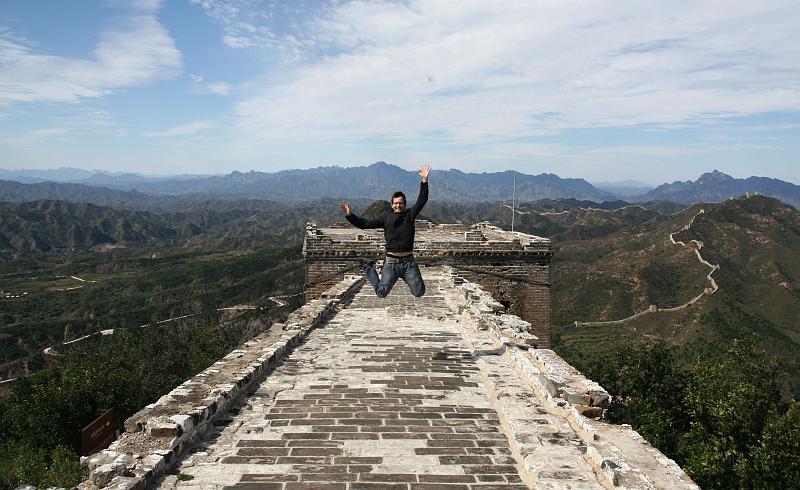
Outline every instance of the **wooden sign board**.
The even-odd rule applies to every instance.
[[[109,446],[116,438],[116,423],[113,409],[107,411],[92,422],[81,431],[82,451],[84,455],[91,455]]]

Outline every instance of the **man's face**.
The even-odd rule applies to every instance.
[[[392,199],[391,206],[394,213],[402,213],[406,207],[406,203],[404,198],[401,197],[397,197]]]

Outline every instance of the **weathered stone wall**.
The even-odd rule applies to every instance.
[[[509,312],[522,318],[531,324],[531,332],[539,338],[541,347],[550,347],[550,263],[552,252],[549,240],[520,233],[512,233],[484,223],[471,226],[456,224],[435,225],[426,221],[417,221],[415,256],[420,265],[449,266],[454,268],[458,274],[472,282],[479,284],[504,305]],[[347,225],[323,229],[308,224],[304,245],[304,252],[307,268],[305,301],[311,301],[337,282],[343,273],[362,273],[358,258],[380,262],[384,255],[384,242],[381,230],[358,230]]]
[[[311,285],[306,289],[305,298],[306,302],[319,298],[322,293],[339,282],[344,274],[361,274],[361,264],[354,258],[329,259],[307,261],[306,279],[306,283]]]
[[[90,475],[79,489],[140,490],[147,488],[183,488],[178,476],[163,477],[167,471],[189,471],[185,488],[397,488],[468,487],[455,482],[497,482],[500,474],[514,488],[558,488],[698,489],[683,471],[628,426],[614,426],[601,421],[611,395],[548,349],[541,349],[527,322],[506,312],[506,308],[479,285],[466,281],[450,267],[428,269],[432,293],[414,308],[414,315],[399,314],[360,289],[364,278],[352,275],[289,315],[284,326],[249,341],[126,421],[126,432],[109,448],[82,460]],[[407,293],[388,298],[397,305],[415,302]],[[231,430],[206,434],[220,418]],[[252,388],[266,376],[276,376],[256,391]],[[320,354],[320,344],[338,346]],[[414,458],[402,467],[398,457]],[[344,453],[345,447],[369,452]],[[227,476],[240,474],[239,484]],[[190,452],[201,459],[183,459]],[[408,466],[408,473],[392,473]],[[357,410],[374,416],[357,416]],[[355,296],[355,308],[347,308]]]
[[[550,271],[549,260],[540,262],[508,264],[489,263],[485,264],[455,262],[452,266],[460,276],[471,282],[478,284],[506,307],[508,313],[518,316],[531,324],[532,333],[537,336],[541,347],[550,347],[550,289],[546,284],[550,284]],[[508,276],[523,278],[541,283],[541,285],[511,280]],[[485,270],[488,274],[483,274],[474,270]]]
[[[280,360],[310,332],[352,299],[363,283],[363,277],[347,276],[316,299],[307,303],[289,315],[285,324],[275,324],[269,331],[245,343],[205,370],[188,380],[152,404],[145,407],[124,422],[125,432],[109,448],[82,459],[82,465],[90,475],[79,487],[84,490],[104,488],[121,489],[144,489],[175,464],[186,449],[203,436],[210,426],[251,386],[273,370]]]
[[[464,299],[462,315],[479,329],[489,332],[503,349],[487,359],[505,359],[511,361],[528,382],[524,387],[513,386],[505,381],[503,376],[486,376],[491,388],[503,396],[497,396],[498,412],[511,433],[509,438],[524,470],[539,476],[532,488],[598,488],[591,479],[552,485],[541,476],[568,478],[576,472],[550,444],[561,446],[580,445],[575,439],[569,441],[567,434],[573,431],[585,445],[584,457],[591,464],[603,488],[639,489],[673,489],[700,490],[677,464],[651,445],[629,425],[614,425],[604,422],[605,412],[611,397],[602,386],[587,378],[550,349],[527,347],[539,345],[537,341],[520,334],[525,322],[511,315],[501,314],[502,306],[477,284],[463,283],[452,290]],[[544,432],[541,415],[536,415],[535,420],[518,405],[514,407],[514,400],[525,400],[530,387],[544,403],[544,410],[538,414],[550,413],[559,415],[568,426],[555,433]],[[558,470],[551,470],[554,464],[561,466]]]

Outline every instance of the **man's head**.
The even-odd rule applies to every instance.
[[[392,194],[391,203],[391,207],[394,213],[401,213],[405,210],[406,204],[406,198],[403,192],[397,191]]]

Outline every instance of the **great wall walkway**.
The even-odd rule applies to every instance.
[[[526,349],[524,336],[515,336],[514,328],[527,323],[498,311],[503,307],[471,283],[461,284],[446,269],[424,269],[428,293],[422,298],[413,298],[400,281],[387,299],[378,299],[360,278],[352,277],[327,297],[343,298],[331,315],[299,315],[294,319],[322,318],[274,367],[265,378],[254,380],[237,400],[208,420],[207,429],[185,444],[179,441],[199,424],[180,414],[166,418],[172,403],[188,395],[194,385],[192,380],[126,423],[132,437],[172,435],[173,452],[164,449],[144,456],[134,443],[121,441],[87,461],[90,477],[84,488],[143,488],[208,489],[356,490],[365,489],[480,489],[509,488],[574,489],[627,488],[697,488],[681,470],[628,427],[612,426],[580,415],[598,416],[607,394],[547,349]],[[244,357],[263,339],[225,357],[232,360]],[[197,377],[210,376],[223,370],[224,360]]]
[[[461,325],[446,318],[453,316],[442,294],[440,280],[428,278],[428,294],[419,301],[411,296],[401,281],[385,301],[377,298],[365,287],[348,307],[314,332],[245,401],[241,411],[226,427],[214,432],[178,469],[195,479],[181,483],[173,476],[168,484],[183,488],[348,488],[428,488],[438,488],[434,484],[449,484],[447,488],[467,488],[482,483],[502,484],[508,488],[525,488],[492,402],[491,390],[483,380],[487,373],[486,362],[473,355],[475,339],[464,338]],[[579,452],[579,444],[557,444],[557,453],[586,479],[594,474]],[[541,413],[541,424],[558,433],[560,428]]]

